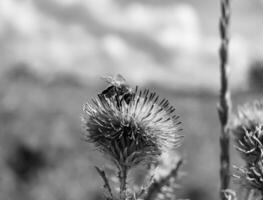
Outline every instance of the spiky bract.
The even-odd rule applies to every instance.
[[[249,189],[256,189],[259,191],[263,192],[263,165],[262,161],[261,161],[244,168],[237,168],[238,172],[236,173],[235,177],[238,178],[238,182],[243,186]]]
[[[263,152],[263,101],[258,101],[248,104],[246,104],[238,109],[238,113],[235,119],[234,124],[232,131],[235,137],[236,143],[237,144],[236,148],[240,151],[241,155],[247,163],[253,163],[259,161],[261,158],[262,160]]]
[[[87,132],[86,139],[97,146],[100,151],[110,156],[110,157],[117,166],[125,166],[129,168],[142,163],[146,163],[148,164],[156,160],[163,150],[167,148],[178,146],[181,140],[181,136],[178,134],[180,122],[178,120],[179,117],[174,113],[175,109],[171,106],[168,101],[164,99],[160,101],[158,96],[154,93],[148,90],[140,91],[136,88],[130,101],[116,101],[116,98],[109,98],[101,97],[93,99],[93,103],[87,103],[83,110],[85,111],[84,120],[85,128]]]

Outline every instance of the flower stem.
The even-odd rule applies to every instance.
[[[98,167],[96,166],[95,168],[101,177],[104,182],[104,187],[108,192],[110,196],[110,198],[107,198],[113,200],[114,198],[113,199],[113,194],[111,188],[107,177],[106,176],[105,172]]]
[[[119,171],[119,175],[120,189],[120,200],[126,200],[127,198],[127,175],[128,171],[127,166],[124,165],[120,167]]]
[[[227,200],[223,192],[225,190],[229,187],[230,177],[229,169],[230,167],[229,143],[229,128],[228,126],[231,109],[231,103],[229,87],[228,78],[229,67],[228,64],[228,57],[229,35],[230,13],[231,8],[230,7],[230,0],[221,0],[220,9],[221,7],[221,15],[220,20],[219,27],[221,42],[219,53],[220,59],[221,84],[218,112],[221,125],[220,148],[221,148],[220,163],[220,180],[221,178],[220,195],[222,200]]]
[[[163,177],[159,180],[158,181],[154,180],[154,181],[150,186],[148,189],[147,194],[144,198],[144,200],[151,200],[156,199],[157,195],[161,193],[163,187],[169,185],[169,181],[173,178],[177,178],[179,171],[179,170],[183,163],[183,161],[184,160],[180,159],[174,168],[171,170],[167,176]]]

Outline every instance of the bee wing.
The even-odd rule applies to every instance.
[[[122,84],[125,84],[126,82],[125,78],[121,75],[119,74],[118,74],[114,77],[110,76],[106,77],[102,77],[102,79],[106,81],[108,83],[115,86],[118,86]]]
[[[113,77],[109,76],[105,77],[107,76],[104,76],[100,78],[109,84],[112,85],[116,85],[115,81],[114,81]]]
[[[118,74],[117,74],[114,79],[116,79],[114,80],[120,84],[122,84],[126,83],[126,81],[124,77],[122,75]]]

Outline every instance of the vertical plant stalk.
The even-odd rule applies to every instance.
[[[229,128],[228,126],[229,122],[229,118],[231,111],[231,102],[230,95],[228,78],[229,74],[228,57],[229,39],[230,15],[231,8],[230,7],[230,0],[221,0],[220,6],[221,10],[220,14],[219,29],[221,41],[219,52],[220,62],[221,82],[221,86],[220,93],[218,110],[221,127],[220,146],[221,150],[220,161],[220,179],[221,183],[220,188],[220,196],[222,200],[226,200],[226,198],[223,191],[229,187],[230,177],[230,171],[229,173],[230,166],[229,143]]]

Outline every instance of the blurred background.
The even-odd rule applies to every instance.
[[[218,199],[219,179],[219,139],[220,128],[216,109],[219,87],[219,66],[218,55],[219,39],[218,32],[219,0],[85,0],[0,0],[0,199],[13,200],[98,200],[103,198],[100,177],[96,174],[93,165],[103,166],[105,162],[92,146],[82,140],[82,131],[80,118],[82,111],[82,105],[107,86],[100,77],[121,73],[132,86],[137,85],[155,90],[163,97],[167,98],[177,109],[183,123],[185,142],[179,150],[185,160],[183,170],[187,173],[180,182],[181,186],[179,193],[182,197],[188,197],[194,200],[209,200]],[[230,49],[231,81],[234,109],[236,105],[262,96],[263,80],[263,44],[263,0],[240,0],[232,3],[233,12]],[[233,164],[240,163],[236,152],[232,149]]]

